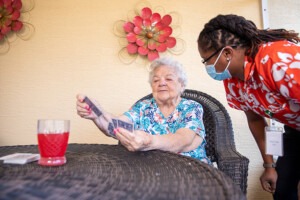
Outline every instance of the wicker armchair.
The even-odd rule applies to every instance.
[[[243,156],[236,150],[234,140],[233,130],[231,120],[229,115],[224,106],[217,100],[213,97],[209,95],[199,91],[192,90],[186,89],[182,95],[183,98],[190,99],[200,103],[203,107],[204,111],[203,119],[206,131],[206,138],[207,142],[206,149],[208,157],[210,158],[212,162],[216,162],[219,170],[231,177],[235,184],[237,184],[246,195],[247,188],[247,183],[248,169],[249,159]],[[142,100],[152,98],[152,93],[138,100]]]

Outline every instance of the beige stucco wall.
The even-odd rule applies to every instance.
[[[286,0],[284,3],[284,7],[281,0],[269,0],[268,3],[268,10],[269,22],[270,28],[284,28],[288,30],[293,30],[299,33],[300,31],[300,20],[299,22],[300,16],[300,1],[296,0]]]
[[[135,62],[129,65],[123,64],[118,58],[118,52],[121,48],[117,38],[112,32],[113,24],[118,20],[127,18],[128,11],[133,9],[138,0],[125,1],[121,0],[110,1],[106,0],[65,0],[55,1],[35,0],[35,7],[30,13],[30,22],[35,28],[35,35],[28,41],[17,40],[11,44],[10,52],[0,56],[0,145],[36,144],[36,124],[38,118],[62,118],[71,120],[71,128],[70,143],[116,143],[115,141],[103,136],[92,123],[77,116],[75,108],[75,95],[80,92],[98,100],[105,109],[115,114],[120,114],[130,107],[136,100],[150,92],[150,88],[147,82],[147,70],[143,62]],[[175,57],[185,66],[189,79],[188,88],[204,91],[220,100],[228,110],[232,118],[237,148],[241,153],[250,159],[248,182],[248,199],[271,199],[271,196],[260,188],[259,177],[262,172],[261,159],[256,145],[248,129],[245,117],[243,113],[232,109],[227,106],[222,83],[214,81],[207,75],[198,54],[196,41],[199,33],[205,22],[218,14],[236,13],[254,21],[261,28],[261,8],[259,0],[214,0],[210,1],[194,0],[151,0],[152,8],[159,6],[165,8],[166,13],[174,11],[178,12],[182,18],[182,32],[180,36],[186,43],[186,49],[184,53]]]

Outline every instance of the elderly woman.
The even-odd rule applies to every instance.
[[[144,151],[157,149],[167,151],[178,153],[195,158],[210,164],[210,160],[207,158],[205,150],[205,131],[202,119],[203,113],[203,109],[201,105],[194,101],[185,99],[180,96],[186,87],[187,81],[185,73],[180,63],[169,58],[162,58],[154,60],[150,67],[149,80],[152,90],[153,98],[151,99],[140,101],[134,105],[131,109],[122,115],[117,117],[104,111],[96,101],[92,100],[103,114],[99,118],[83,100],[85,95],[77,95],[77,109],[78,115],[84,118],[92,119],[99,129],[107,135],[118,139],[122,145],[126,147],[129,151]],[[114,129],[114,134],[108,129],[112,118],[117,118],[134,124],[134,131],[132,132],[122,128],[118,128]]]

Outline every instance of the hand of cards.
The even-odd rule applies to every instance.
[[[102,115],[102,113],[94,103],[87,97],[85,97],[83,101],[88,104],[91,109],[98,117]]]
[[[119,119],[117,119],[113,118],[112,120],[114,128],[119,128],[117,127],[123,128],[131,132],[133,132],[133,130],[134,128],[132,123],[126,122]]]
[[[108,127],[108,131],[110,135],[115,135],[114,133],[114,129],[118,128],[120,128],[118,127],[123,128],[131,132],[133,132],[134,128],[133,124],[131,123],[126,122],[119,119],[112,118],[114,119],[111,120],[113,121],[109,123]]]

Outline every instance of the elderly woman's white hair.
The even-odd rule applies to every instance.
[[[151,85],[153,78],[154,74],[154,70],[158,67],[165,65],[170,67],[174,69],[179,79],[179,80],[182,84],[184,89],[186,88],[187,82],[187,77],[183,67],[179,62],[169,57],[165,57],[156,59],[151,63],[150,68],[149,78],[149,82]]]

